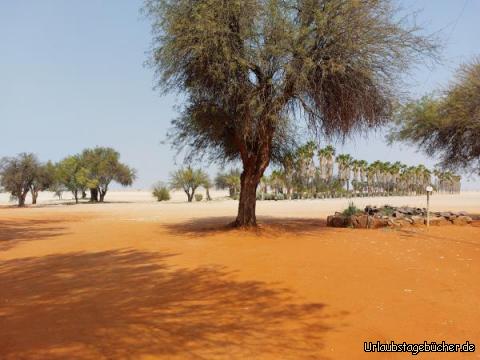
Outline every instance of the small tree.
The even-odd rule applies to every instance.
[[[160,202],[161,201],[166,201],[170,200],[170,194],[168,188],[164,183],[160,182],[158,182],[158,183],[154,185],[152,193],[155,198]]]
[[[32,204],[36,204],[39,192],[47,190],[55,183],[56,172],[56,168],[54,164],[50,161],[45,164],[42,164],[37,166],[34,178],[30,185],[30,190],[32,198]]]
[[[108,190],[109,185],[113,181],[125,186],[131,186],[136,177],[135,170],[120,162],[120,154],[112,148],[98,147],[92,149],[87,149],[82,152],[81,157],[82,164],[88,171],[88,186],[90,189],[92,202],[103,202]]]
[[[240,191],[240,169],[232,169],[226,173],[221,173],[223,172],[218,173],[215,179],[215,185],[217,189],[229,189],[229,197],[234,198]]]
[[[1,159],[0,164],[0,184],[4,189],[6,191],[10,193],[12,197],[18,199],[18,206],[21,207],[25,206],[25,199],[35,180],[40,164],[36,156],[30,153],[22,153],[14,157],[6,157]]]
[[[86,191],[89,180],[88,179],[88,170],[83,165],[79,155],[73,155],[75,156],[70,156],[62,160],[57,166],[57,176],[59,181],[67,190],[71,191],[75,199],[75,201],[78,205],[79,197],[82,193],[82,192]]]
[[[203,185],[208,178],[208,175],[200,169],[195,170],[190,167],[186,167],[178,170],[172,173],[170,183],[172,188],[178,190],[182,190],[186,193],[188,202],[192,202],[195,192],[197,188]]]
[[[208,201],[212,200],[211,198],[210,191],[211,187],[212,189],[212,180],[211,182],[210,177],[206,176],[204,183],[201,185],[205,188],[206,196],[206,200]]]

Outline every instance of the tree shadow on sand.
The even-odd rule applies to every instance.
[[[240,359],[269,357],[281,359],[324,359],[320,354],[324,333],[332,329],[325,325],[324,305],[319,303],[299,303],[289,291],[259,281],[235,281],[233,274],[220,267],[203,267],[194,269],[172,268],[166,264],[167,259],[175,255],[120,250],[95,253],[76,253],[6,261],[0,265],[0,358],[5,359],[47,359],[51,360],[70,359],[88,360],[107,359],[136,359],[149,356],[170,359],[206,359],[219,358]]]
[[[62,220],[2,220],[0,223],[0,251],[6,251],[17,245],[21,242],[25,241],[40,240],[50,238],[55,236],[64,235],[66,227],[60,225],[66,221]]]
[[[326,219],[296,218],[258,217],[258,227],[245,230],[235,228],[232,224],[233,218],[224,216],[225,217],[212,217],[191,219],[184,222],[161,225],[172,235],[195,237],[202,237],[223,234],[240,235],[245,231],[265,237],[277,237],[282,234],[309,235],[318,234],[319,231],[326,231],[335,232],[336,229],[326,227]]]

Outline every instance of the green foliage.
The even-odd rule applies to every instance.
[[[215,185],[217,189],[229,189],[229,197],[233,198],[240,193],[240,169],[230,169],[230,171],[226,173],[221,172],[216,175],[215,180]]]
[[[57,165],[57,179],[67,190],[72,192],[77,203],[78,203],[79,194],[89,188],[89,185],[92,185],[91,181],[89,178],[89,171],[86,167],[79,155],[72,155],[74,156],[69,156],[60,161]]]
[[[25,206],[25,199],[32,186],[36,182],[39,173],[40,163],[35,155],[30,153],[22,153],[14,157],[5,157],[0,160],[0,186],[6,191],[10,193],[12,197],[18,200],[18,206]]]
[[[55,185],[56,179],[56,168],[54,164],[50,161],[45,164],[38,164],[36,169],[34,178],[30,185],[30,190],[32,197],[32,204],[36,204],[38,195],[40,191],[48,190]]]
[[[189,166],[188,167],[179,169],[171,174],[170,179],[170,184],[172,188],[178,190],[182,190],[186,193],[188,202],[192,201],[197,188],[205,184],[208,180],[208,176],[205,172],[200,169],[194,169]]]
[[[203,197],[203,195],[201,194],[195,194],[195,201],[199,202],[202,201]]]
[[[392,216],[395,211],[395,208],[392,206],[387,204],[380,208],[380,210],[381,214],[387,216]]]
[[[136,177],[135,170],[120,162],[120,154],[112,148],[104,147],[96,147],[92,149],[85,149],[80,156],[81,165],[86,169],[86,185],[88,188],[96,190],[96,194],[98,191],[99,199],[91,199],[94,201],[103,201],[109,186],[112,181],[116,182],[123,186],[131,186]]]
[[[348,207],[341,213],[345,216],[352,216],[362,212],[363,211],[355,206],[354,202],[349,202],[349,203]]]
[[[462,65],[458,71],[455,80],[439,97],[427,96],[419,100],[406,104],[398,111],[396,124],[389,137],[390,141],[402,141],[416,144],[429,155],[442,158],[442,167],[449,168],[458,168],[471,169],[480,174],[480,117],[480,57],[474,59],[471,63]]]
[[[383,122],[390,113],[394,86],[399,73],[420,55],[431,55],[436,49],[428,39],[419,35],[418,29],[401,20],[390,1],[334,2],[320,6],[314,1],[287,1],[261,2],[254,0],[146,0],[145,11],[151,19],[154,39],[150,64],[157,70],[159,86],[167,90],[178,89],[187,93],[189,100],[184,116],[174,122],[181,143],[189,142],[196,150],[218,150],[221,158],[237,158],[244,148],[236,139],[244,139],[244,145],[264,139],[273,140],[285,126],[282,114],[289,106],[295,105],[305,111],[309,124],[327,132],[344,134],[363,126],[370,126]],[[262,116],[262,109],[267,106],[269,116]],[[256,96],[268,90],[269,97]],[[273,137],[265,137],[266,132],[272,132]]]
[[[170,195],[169,190],[167,186],[161,182],[158,182],[154,187],[152,193],[155,198],[160,202],[161,201],[166,201],[170,200]]]

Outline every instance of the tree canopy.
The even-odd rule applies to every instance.
[[[0,184],[6,191],[10,193],[12,197],[18,199],[18,206],[24,206],[27,194],[31,189],[36,181],[38,181],[38,175],[40,166],[41,166],[39,161],[35,155],[30,153],[22,153],[14,157],[5,157],[0,160]]]
[[[64,159],[57,164],[57,178],[60,183],[65,186],[67,190],[71,191],[75,199],[76,203],[78,203],[79,197],[80,194],[88,189],[89,180],[88,176],[89,172],[87,168],[83,166],[81,157],[78,155],[72,155],[74,156],[69,156]]]
[[[110,184],[113,180],[123,186],[131,186],[136,177],[136,171],[120,161],[120,153],[113,149],[106,147],[96,147],[92,149],[86,149],[80,154],[81,158],[82,166],[86,168],[88,174],[86,186],[91,190],[91,200],[103,202],[108,190]]]
[[[415,144],[429,155],[440,157],[442,166],[451,169],[460,168],[474,170],[480,175],[480,57],[476,57],[472,62],[463,65],[458,69],[455,80],[438,97],[426,96],[419,100],[409,103],[402,107],[397,116],[396,125],[390,135],[390,140],[408,142]]]
[[[207,154],[214,160],[241,160],[243,167],[239,208],[236,224],[240,226],[256,225],[255,206],[256,189],[270,161],[280,160],[290,144],[294,143],[298,120],[303,120],[315,134],[346,136],[352,132],[382,124],[389,119],[400,74],[406,70],[413,60],[435,53],[435,47],[429,39],[420,35],[416,26],[400,15],[390,0],[341,1],[332,0],[147,0],[145,8],[153,23],[153,42],[151,64],[156,70],[158,85],[165,91],[178,91],[186,95],[187,100],[180,117],[173,121],[172,141],[176,146],[189,148],[190,155]]]
[[[172,173],[170,177],[170,184],[173,189],[183,190],[187,196],[188,202],[192,202],[196,191],[198,187],[205,185],[206,183],[210,183],[208,176],[205,172],[200,169],[194,169],[189,166],[185,168],[180,169]]]

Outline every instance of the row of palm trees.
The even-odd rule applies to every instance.
[[[337,197],[369,196],[412,195],[424,194],[427,186],[432,185],[437,192],[448,193],[459,193],[461,177],[449,171],[431,170],[422,165],[414,166],[409,166],[400,162],[388,162],[376,161],[369,164],[364,160],[356,160],[349,154],[336,154],[335,149],[330,145],[320,149],[311,141],[302,146],[293,154],[287,155],[279,168],[272,171],[270,175],[263,178],[260,187],[260,194],[266,194],[270,193],[288,198]]]

